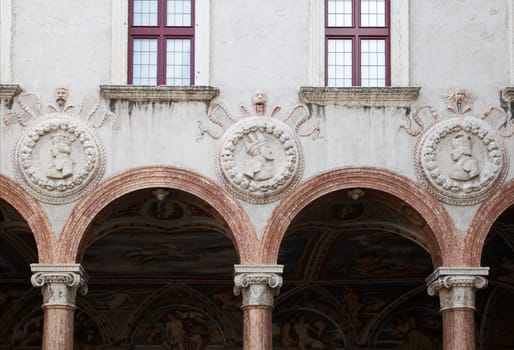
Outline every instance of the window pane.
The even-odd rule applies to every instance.
[[[328,22],[329,27],[352,27],[352,0],[328,0],[327,16]]]
[[[167,0],[167,26],[178,26],[176,27],[185,26],[191,26],[191,0]]]
[[[370,87],[385,86],[386,67],[385,66],[385,40],[361,40],[361,85],[365,87]]]
[[[157,48],[158,46],[157,39],[133,39],[133,63],[132,67],[133,85],[157,85]]]
[[[328,86],[352,86],[352,40],[344,39],[330,39],[328,42],[328,59],[327,80]]]
[[[166,39],[166,85],[173,85],[186,86],[191,84],[191,43],[190,39]]]
[[[158,26],[158,0],[133,0],[134,11],[133,16],[133,20],[134,26]]]
[[[385,27],[385,0],[361,0],[361,27]]]

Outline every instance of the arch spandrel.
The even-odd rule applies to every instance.
[[[19,212],[19,213],[27,222],[34,237],[36,244],[40,263],[47,263],[52,262],[55,256],[55,252],[56,238],[54,234],[53,229],[48,217],[39,202],[30,195],[15,182],[4,175],[0,175],[0,199],[6,202]]]
[[[236,199],[225,190],[211,180],[192,171],[171,167],[156,167],[133,168],[132,169],[115,176],[100,184],[90,193],[79,201],[73,210],[68,220],[64,226],[58,242],[59,251],[58,260],[62,262],[75,262],[80,260],[87,246],[87,239],[86,234],[89,227],[95,218],[108,204],[124,195],[140,189],[159,187],[177,189],[194,195],[203,200],[214,208],[225,221],[230,230],[232,240],[241,263],[250,263],[255,262],[255,253],[257,245],[257,238],[254,228],[242,207]]]
[[[470,266],[481,266],[481,261],[482,251],[487,237],[493,225],[501,215],[510,207],[514,204],[514,180],[510,180],[501,187],[480,206],[475,215],[470,225],[464,241],[465,263]]]
[[[438,201],[419,185],[405,177],[385,169],[370,167],[348,167],[325,172],[311,178],[299,185],[295,190],[282,200],[273,213],[265,228],[260,250],[262,254],[261,258],[264,263],[276,263],[280,247],[288,228],[292,221],[306,206],[322,196],[339,190],[355,188],[369,188],[390,194],[404,201],[419,213],[426,221],[429,228],[422,231],[434,265],[457,266],[462,264],[460,252],[462,248],[457,231],[452,220],[442,204]]]

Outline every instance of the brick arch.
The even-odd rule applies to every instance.
[[[462,264],[460,260],[462,245],[453,222],[444,207],[432,196],[418,184],[407,178],[387,170],[371,167],[347,167],[324,172],[305,181],[287,196],[281,202],[275,209],[265,228],[261,244],[262,262],[270,264],[277,262],[280,246],[291,221],[299,214],[302,209],[315,200],[329,193],[350,188],[368,188],[388,193],[404,201],[417,211],[427,222],[429,229],[421,231],[427,242],[428,247],[434,266],[458,266]]]
[[[12,180],[0,174],[0,198],[16,209],[21,216],[26,220],[33,235],[36,243],[39,261],[41,263],[48,263],[52,262],[55,256],[55,248],[56,240],[52,226],[47,216],[40,203]]]
[[[480,266],[483,247],[490,230],[494,223],[502,213],[514,204],[514,179],[507,182],[490,196],[478,209],[468,229],[464,243],[464,252],[467,252],[466,257],[466,263],[470,266]]]
[[[110,203],[126,194],[142,189],[156,187],[162,187],[180,190],[195,195],[209,204],[224,218],[231,231],[233,243],[241,263],[250,263],[254,261],[255,249],[257,245],[257,238],[254,228],[241,205],[225,190],[211,180],[199,174],[187,170],[171,167],[156,166],[131,169],[113,177],[95,187],[93,191],[80,200],[75,207],[64,226],[58,242],[58,261],[65,263],[79,262],[87,247],[85,241],[87,231],[97,214]]]

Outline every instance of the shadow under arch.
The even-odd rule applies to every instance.
[[[493,195],[486,200],[478,209],[469,227],[464,243],[465,262],[466,266],[480,266],[482,253],[486,239],[494,223],[497,221],[501,214],[514,204],[514,178],[495,191]]]
[[[155,166],[149,167],[133,168],[111,178],[100,184],[78,202],[64,226],[58,242],[59,253],[58,258],[59,262],[66,263],[80,262],[86,248],[86,234],[89,227],[99,212],[114,200],[137,190],[156,187],[162,187],[180,190],[196,196],[210,205],[223,217],[231,231],[231,238],[241,263],[251,263],[255,261],[255,247],[257,247],[257,237],[253,226],[244,210],[237,200],[225,190],[211,180],[193,171],[172,167]]]
[[[37,248],[39,263],[49,263],[54,261],[55,255],[56,238],[54,234],[53,229],[48,217],[39,202],[16,183],[12,180],[5,176],[0,174],[0,200],[3,200],[13,207],[26,220],[35,240]]]
[[[391,171],[374,167],[347,167],[328,171],[317,175],[305,181],[284,198],[274,210],[265,228],[260,249],[262,262],[268,264],[273,264],[277,262],[280,247],[290,223],[308,204],[325,195],[340,190],[354,188],[368,188],[388,193],[404,201],[417,211],[427,222],[429,229],[421,230],[426,242],[434,267],[442,266],[462,266],[461,253],[462,246],[454,224],[444,207],[432,196],[418,184],[407,178]]]

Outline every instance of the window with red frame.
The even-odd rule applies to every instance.
[[[338,87],[355,86],[372,87],[390,85],[390,27],[389,0],[326,0],[325,4],[326,76],[326,85]]]
[[[128,83],[136,85],[166,85],[185,86],[193,84],[194,76],[194,0],[129,0],[129,62]]]

